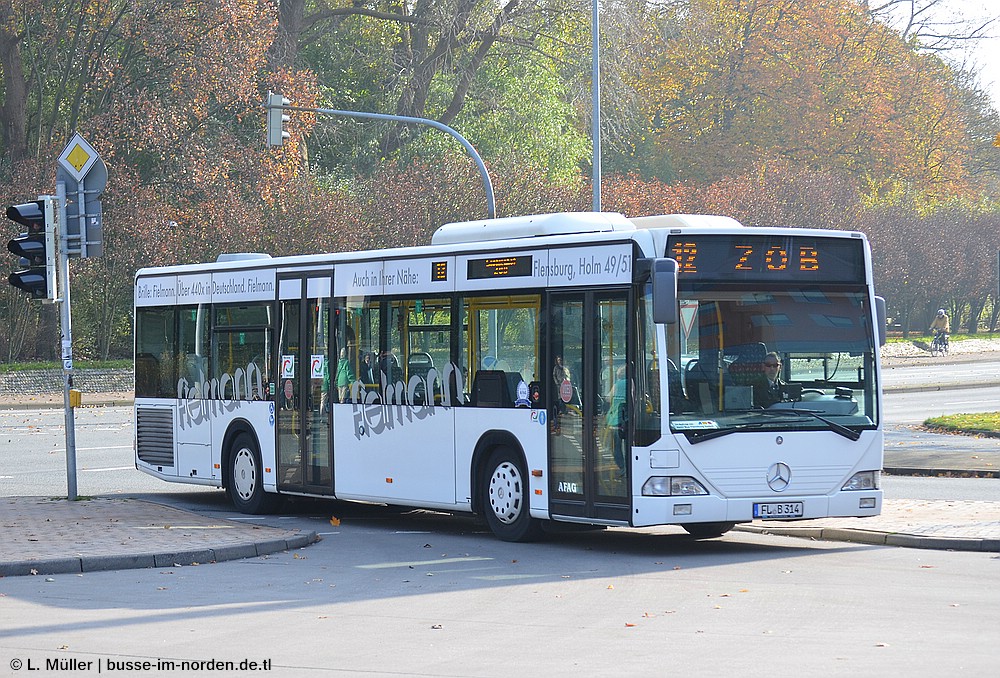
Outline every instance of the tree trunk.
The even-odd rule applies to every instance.
[[[304,16],[305,0],[282,0],[279,5],[279,12],[277,32],[269,53],[270,71],[275,72],[292,69],[298,56],[299,44],[304,25]]]
[[[12,2],[0,3],[0,69],[3,73],[5,99],[0,107],[0,143],[10,162],[15,163],[27,156],[27,86],[20,51],[21,36],[13,30]]]

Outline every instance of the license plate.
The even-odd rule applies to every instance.
[[[753,503],[753,517],[756,519],[781,519],[802,517],[804,514],[803,502],[772,502],[768,503]]]

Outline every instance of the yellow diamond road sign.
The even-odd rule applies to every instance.
[[[78,132],[69,142],[58,159],[64,169],[79,182],[85,177],[99,157],[96,151]]]
[[[78,171],[81,170],[92,156],[85,151],[80,144],[74,146],[72,150],[67,157],[68,162]]]

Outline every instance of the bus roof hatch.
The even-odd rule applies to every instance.
[[[619,213],[577,212],[556,213],[449,223],[438,228],[432,237],[432,244],[453,244],[512,239],[551,235],[619,231],[635,231],[635,225]]]

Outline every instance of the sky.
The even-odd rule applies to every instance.
[[[990,37],[976,41],[975,46],[968,50],[968,56],[978,67],[980,87],[991,95],[994,107],[1000,111],[1000,18],[988,31]],[[940,4],[940,9],[937,16],[946,21],[962,18],[981,22],[991,18],[1000,17],[1000,3],[995,0],[943,0]],[[958,59],[963,55],[957,51],[953,56]]]

